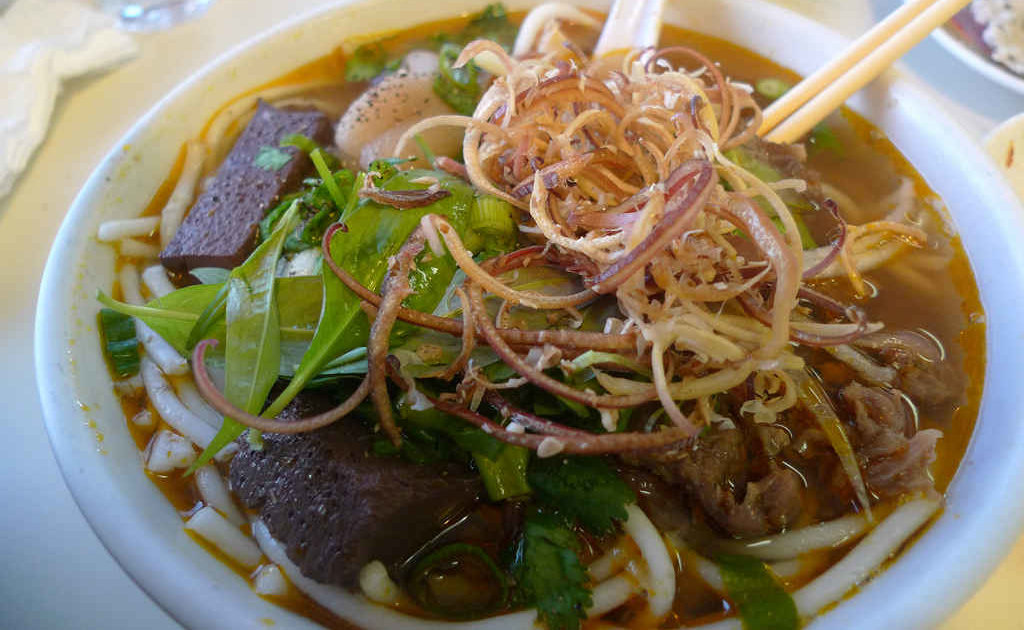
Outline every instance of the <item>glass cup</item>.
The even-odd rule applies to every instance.
[[[97,0],[97,4],[102,11],[117,18],[122,29],[135,31],[149,31],[169,28],[205,12],[213,0]]]

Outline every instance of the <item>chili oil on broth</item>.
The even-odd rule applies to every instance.
[[[957,470],[973,431],[981,395],[984,364],[985,323],[977,289],[968,260],[934,193],[901,154],[873,125],[846,108],[825,121],[840,143],[841,151],[808,143],[808,165],[826,181],[848,194],[865,215],[857,221],[880,219],[889,209],[882,203],[907,179],[912,184],[918,209],[932,217],[928,248],[921,250],[908,249],[899,260],[912,263],[919,256],[944,256],[949,262],[926,275],[931,289],[925,295],[909,276],[882,269],[864,274],[875,294],[867,299],[856,296],[845,278],[817,283],[817,287],[865,309],[871,321],[884,321],[888,327],[923,328],[937,337],[959,370],[966,389],[957,406],[920,416],[921,428],[936,428],[943,431],[932,470],[937,490],[944,491]],[[661,45],[687,45],[718,62],[727,78],[752,84],[762,78],[780,78],[794,83],[800,79],[796,74],[736,44],[676,27],[664,26]],[[678,584],[674,610],[661,626],[698,625],[730,616],[733,606],[707,586],[696,587],[696,570],[682,557],[676,557]],[[345,56],[341,45],[335,52],[241,95],[218,110],[210,120],[239,99],[268,88],[336,80],[344,74]],[[379,36],[389,59],[426,44],[439,32],[455,32],[467,24],[464,18],[421,25],[405,31]],[[145,472],[185,519],[194,511],[199,501],[193,482],[176,471],[167,475]],[[288,596],[265,598],[327,627],[348,629],[353,627],[290,585]],[[335,119],[367,85],[339,82],[314,88],[301,96],[326,105]],[[801,571],[782,580],[791,591],[810,581],[845,554],[850,547],[819,552],[805,559]],[[184,144],[174,165],[142,214],[155,216],[167,202],[182,171],[185,151]],[[142,429],[128,420],[127,426],[140,451],[144,450],[151,435],[167,425],[160,419],[153,429]],[[122,397],[122,407],[126,420],[146,408],[159,417],[143,397]],[[242,568],[196,536],[191,537],[251,583],[255,573]],[[639,627],[627,602],[615,620],[632,627]],[[229,146],[248,120],[242,117],[230,126],[224,145]],[[119,255],[117,267],[137,261]],[[206,177],[216,169],[207,165]],[[155,234],[148,242],[159,245]],[[375,36],[360,41],[378,41]]]

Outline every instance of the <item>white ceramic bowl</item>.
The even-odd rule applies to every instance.
[[[101,355],[95,324],[95,290],[108,290],[114,281],[113,252],[93,238],[100,221],[138,214],[168,172],[183,140],[196,134],[215,108],[230,98],[327,53],[348,37],[407,26],[479,9],[482,3],[468,0],[394,1],[375,0],[361,4],[341,3],[308,20],[280,27],[218,60],[170,94],[140,121],[98,168],[79,195],[60,230],[44,274],[36,328],[37,374],[49,436],[68,485],[97,534],[123,567],[169,613],[189,628],[310,627],[314,625],[255,596],[245,582],[186,536],[178,514],[143,473],[137,449],[128,434]],[[1024,519],[1021,471],[1024,467],[1024,424],[1021,420],[1019,375],[1024,373],[1024,325],[1016,307],[1024,280],[1024,249],[1018,243],[1024,231],[1024,211],[980,149],[953,120],[940,111],[930,91],[896,71],[853,100],[851,105],[883,129],[947,203],[977,276],[988,323],[986,384],[977,430],[947,497],[947,509],[934,525],[886,571],[811,625],[816,628],[928,628],[948,616],[974,592],[1016,539]],[[791,12],[755,0],[717,0],[677,3],[666,11],[667,21],[734,41],[804,74],[844,47],[841,36]],[[531,2],[513,0],[510,9],[526,8]]]

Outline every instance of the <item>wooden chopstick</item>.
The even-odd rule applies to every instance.
[[[796,141],[837,108],[852,95],[882,73],[911,48],[968,4],[971,0],[913,0],[900,8],[851,44],[842,54],[805,79],[765,110],[759,134],[773,142],[787,143]]]
[[[611,8],[593,53],[595,59],[623,50],[648,48],[657,45],[661,29],[665,0],[616,0]]]

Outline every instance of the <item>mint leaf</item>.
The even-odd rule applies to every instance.
[[[253,164],[258,168],[269,171],[277,171],[284,167],[293,158],[290,154],[278,148],[271,146],[262,146],[253,160]]]
[[[591,594],[586,585],[588,576],[577,554],[578,542],[576,536],[560,517],[551,513],[535,512],[526,517],[522,536],[512,569],[522,596],[536,607],[540,617],[550,630],[577,630],[585,616],[585,609],[592,604]]]
[[[613,530],[615,521],[627,519],[626,505],[636,501],[635,495],[628,485],[613,471],[603,459],[595,457],[554,457],[545,459],[536,458],[531,462],[527,475],[528,482],[534,490],[537,500],[546,505],[556,508],[569,519],[574,519],[595,534],[606,534]]]

